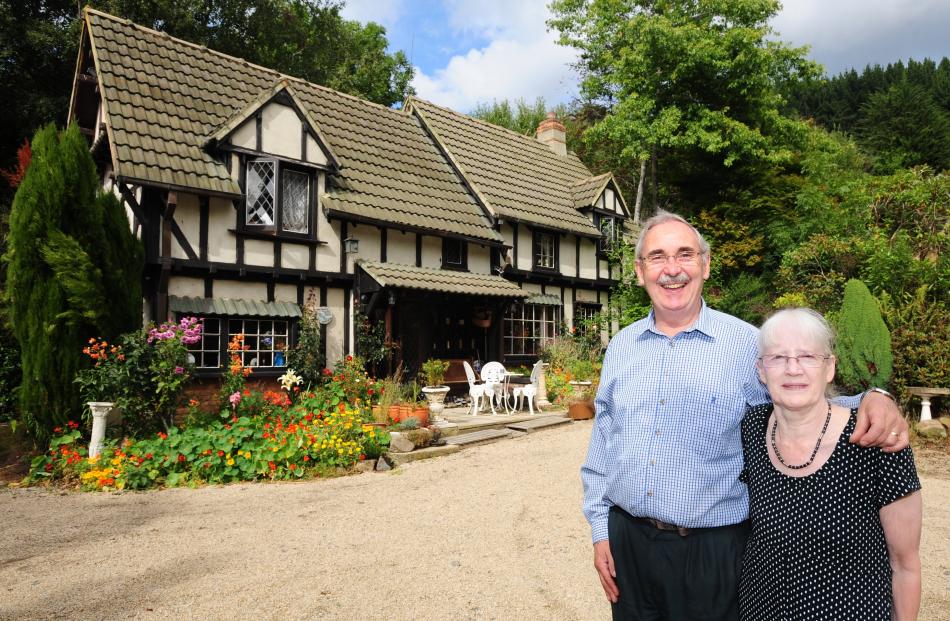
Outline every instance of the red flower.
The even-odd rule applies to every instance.
[[[54,433],[61,433],[62,431],[62,427],[58,426],[56,427],[54,427]]]
[[[303,458],[303,459],[305,462],[309,462],[310,460],[310,459],[309,455],[305,455]]]
[[[47,463],[45,467],[45,470],[48,472],[52,470],[53,468],[53,464],[51,463]]]
[[[151,453],[147,453],[145,457],[147,458],[145,459],[151,459],[153,458],[153,454]]]
[[[366,458],[365,454],[360,454],[358,459],[360,460],[358,461],[364,461]]]
[[[289,469],[293,471],[294,470],[296,469],[296,464],[290,464],[289,467]]]
[[[374,389],[370,388],[367,390],[367,394],[370,396],[374,395],[375,393]]]
[[[75,422],[71,420],[67,422],[67,426],[71,429],[76,429],[80,426]]]
[[[277,470],[276,469],[276,465],[273,461],[269,461],[268,464],[271,471]]]
[[[158,437],[163,440],[166,439],[167,439],[167,434],[163,432],[158,432]]]
[[[332,371],[328,368],[324,368],[322,372],[322,373],[324,376],[328,376],[332,375]]]
[[[347,355],[346,357],[346,361],[349,362],[353,360],[353,359],[352,355]]]
[[[225,454],[223,450],[218,450],[217,454],[219,458],[220,457],[223,457]]]
[[[185,455],[181,454],[179,454],[177,458],[178,462],[185,462],[186,460],[186,459]]]
[[[304,418],[308,421],[312,421],[314,417],[314,414],[311,412],[307,413]]]

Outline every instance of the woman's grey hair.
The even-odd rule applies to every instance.
[[[710,245],[703,237],[699,231],[683,217],[673,213],[661,210],[658,210],[656,214],[647,220],[642,224],[638,239],[635,248],[636,258],[642,258],[641,252],[644,240],[649,230],[659,225],[671,222],[678,222],[687,226],[693,231],[696,236],[699,247],[699,251],[706,256],[706,261],[710,261]]]
[[[818,346],[824,355],[834,355],[834,331],[821,314],[811,309],[802,307],[794,307],[780,310],[772,314],[762,325],[759,332],[759,351],[761,355],[777,342],[778,333],[792,331],[802,335],[810,342]],[[830,399],[837,397],[838,393],[833,383],[829,382],[825,388],[825,396]]]
[[[760,353],[764,353],[777,342],[779,333],[791,331],[802,335],[821,349],[821,353],[831,356],[834,352],[834,331],[821,314],[809,308],[799,307],[793,307],[780,310],[772,314],[762,325],[759,332],[759,347]]]

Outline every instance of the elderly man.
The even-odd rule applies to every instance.
[[[740,423],[747,407],[770,400],[753,367],[758,354],[756,328],[732,316],[707,308],[702,297],[703,282],[709,277],[710,251],[700,233],[680,216],[663,212],[644,223],[636,248],[638,283],[646,289],[654,306],[649,316],[621,330],[611,341],[605,357],[588,455],[581,472],[585,492],[583,509],[592,529],[594,564],[616,620],[712,620],[737,618],[737,587],[747,529],[748,501],[746,486],[738,480],[742,467]],[[908,445],[907,428],[894,401],[887,394],[866,394],[852,442],[898,450]]]

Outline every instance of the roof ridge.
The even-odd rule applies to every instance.
[[[546,144],[541,142],[535,137],[530,136],[509,128],[486,121],[460,112],[418,97],[414,95],[410,97],[410,99],[433,107],[464,118],[473,122],[504,133],[509,133],[522,139],[527,140],[533,145],[537,145],[543,147],[549,151],[551,150]]]
[[[205,51],[217,56],[241,63],[248,67],[259,69],[278,76],[275,82],[281,79],[287,79],[328,91],[334,94],[355,100],[363,104],[367,104],[387,111],[391,113],[401,113],[401,110],[395,110],[387,106],[315,83],[296,76],[289,75],[268,67],[251,62],[246,59],[228,54],[207,46],[198,44],[137,23],[129,19],[110,14],[87,5],[83,8],[84,13],[93,13],[104,18],[127,25],[162,38],[172,40],[188,47]]]

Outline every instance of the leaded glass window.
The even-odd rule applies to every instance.
[[[247,201],[246,224],[271,226],[274,222],[274,208],[276,201],[276,162],[267,160],[256,160],[248,163],[246,180],[247,188]]]
[[[310,178],[308,174],[290,170],[284,170],[282,174],[282,186],[281,207],[282,229],[286,231],[305,234],[309,231],[308,222],[309,186]]]

